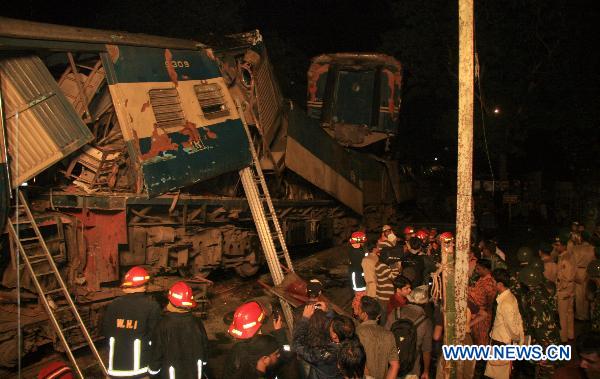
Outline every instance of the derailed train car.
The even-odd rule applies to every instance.
[[[134,34],[63,27],[0,18],[0,75],[2,110],[2,160],[0,209],[3,222],[10,216],[10,189],[26,191],[37,223],[93,337],[99,337],[97,328],[104,306],[120,293],[115,286],[125,268],[142,264],[157,276],[151,290],[162,291],[179,275],[193,281],[217,268],[232,268],[243,277],[255,274],[262,263],[260,246],[237,171],[250,163],[249,146],[236,104],[240,104],[255,137],[252,142],[258,150],[284,234],[290,246],[345,239],[361,215],[376,214],[379,222],[390,215],[382,210],[410,195],[392,163],[340,145],[323,127],[322,123],[286,102],[281,95],[259,33],[253,32],[227,38],[225,43],[210,48],[197,42]],[[42,310],[36,303],[37,296],[27,272],[16,266],[16,252],[4,233],[0,258],[2,274],[2,315],[16,314],[17,284],[20,288],[24,354],[45,344],[60,345]],[[7,316],[0,321],[0,366],[10,367],[17,361],[15,317]],[[27,225],[18,225],[22,234],[32,233]]]

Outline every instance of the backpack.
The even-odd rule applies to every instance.
[[[422,315],[414,322],[409,319],[403,318],[398,318],[400,309],[399,307],[395,309],[397,320],[392,324],[390,329],[394,336],[398,352],[400,368],[399,369],[398,376],[404,376],[411,372],[418,356],[417,347],[417,328],[422,322],[426,320],[426,315]]]

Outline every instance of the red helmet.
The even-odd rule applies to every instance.
[[[258,302],[253,301],[242,304],[235,310],[233,321],[228,330],[228,333],[236,339],[245,339],[252,338],[260,329],[265,320],[266,314],[262,306]]]
[[[415,236],[422,240],[423,241],[428,238],[429,234],[427,230],[422,229],[418,231],[417,231]]]
[[[364,232],[360,231],[358,231],[351,234],[350,242],[351,244],[364,243],[367,241],[367,238]]]
[[[440,233],[439,238],[442,243],[445,243],[450,242],[454,240],[454,237],[452,233],[450,232],[445,232],[441,234]]]
[[[414,227],[410,226],[406,226],[404,229],[403,233],[406,235],[410,234],[414,234],[415,232]]]
[[[197,304],[193,296],[192,290],[189,285],[182,281],[180,281],[172,285],[168,293],[168,296],[170,303],[177,307],[184,308],[194,308]]]
[[[144,285],[149,281],[150,277],[146,269],[139,266],[135,266],[128,271],[125,275],[122,285],[122,287],[128,288],[132,288],[137,287]]]
[[[37,379],[73,379],[75,378],[71,369],[66,363],[57,361],[49,362],[49,363],[42,367],[38,374]]]

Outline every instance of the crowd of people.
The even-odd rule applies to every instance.
[[[384,225],[376,242],[369,246],[365,232],[357,231],[350,236],[348,250],[350,283],[353,292],[352,316],[337,313],[323,295],[323,286],[317,278],[306,283],[306,304],[296,310],[292,336],[289,340],[280,312],[257,301],[248,301],[237,308],[227,332],[235,340],[222,367],[222,379],[297,378],[317,379],[336,378],[417,379],[442,378],[449,366],[441,354],[445,330],[444,295],[439,286],[439,277],[445,273],[444,257],[454,253],[454,238],[450,232],[440,233],[434,228],[417,230],[410,226],[405,227],[402,236],[397,236],[391,226]],[[567,377],[585,377],[586,373],[600,370],[600,264],[589,234],[574,222],[572,229],[561,231],[554,241],[541,242],[537,252],[527,247],[520,248],[516,254],[519,266],[509,271],[506,262],[506,255],[493,240],[485,240],[472,246],[469,252],[469,282],[467,307],[465,311],[466,335],[452,344],[479,345],[535,344],[543,346],[570,344],[576,347],[579,367],[554,361],[461,361],[455,366],[459,378],[489,377],[507,379],[516,374],[538,378]],[[125,276],[121,287],[126,294],[108,305],[103,322],[103,332],[108,342],[108,372],[111,377],[146,378],[211,378],[209,356],[210,345],[202,321],[192,315],[196,303],[190,287],[184,282],[175,283],[167,294],[169,302],[164,310],[146,293],[149,275],[142,267],[134,267]],[[589,331],[575,340],[575,319],[584,321]],[[272,333],[262,333],[268,319],[272,321]],[[55,367],[64,375],[68,366]]]

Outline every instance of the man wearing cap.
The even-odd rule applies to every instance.
[[[574,244],[573,249],[574,263],[576,267],[575,284],[575,319],[585,321],[589,320],[589,302],[586,296],[586,286],[588,278],[586,270],[590,262],[595,259],[594,247],[588,242],[590,237],[586,231],[581,232],[583,233],[572,234],[572,239]]]
[[[560,336],[563,343],[574,339],[574,308],[575,286],[575,277],[576,273],[574,264],[573,253],[567,248],[570,239],[570,235],[568,231],[562,231],[559,236],[558,240],[555,244],[555,248],[558,253],[558,265],[556,287],[556,291],[558,310],[561,328]]]
[[[398,246],[398,238],[393,231],[391,225],[384,225],[382,229],[381,235],[377,242],[377,247],[381,249],[379,260],[391,266],[396,262],[398,262],[401,260],[403,253],[403,248],[400,246]]]
[[[405,319],[409,320],[416,326],[417,339],[416,344],[417,356],[412,370],[406,375],[411,375],[419,377],[422,379],[428,379],[431,359],[432,343],[432,324],[423,307],[430,302],[429,289],[427,285],[418,286],[408,294],[407,298],[408,302],[405,306],[397,308],[389,315],[386,324],[386,329],[390,330],[393,324],[396,320]],[[423,368],[421,371],[421,356],[423,361]]]
[[[151,335],[161,316],[161,311],[157,302],[150,296],[146,294],[148,283],[151,277],[143,267],[137,266],[127,271],[121,286],[125,296],[118,297],[107,307],[103,319],[102,330],[109,343],[109,352],[107,369],[109,376],[123,378],[136,378],[147,373],[148,369],[148,360],[151,343]]]

